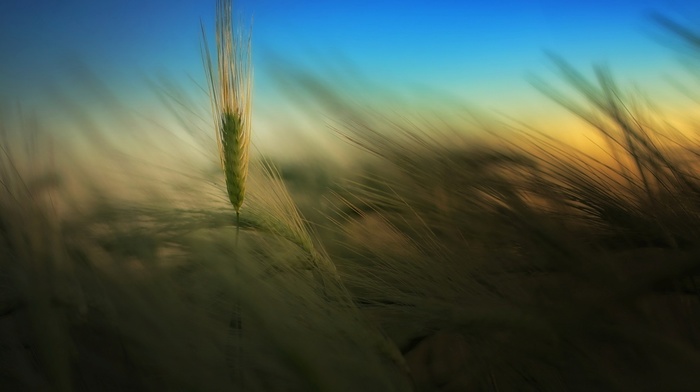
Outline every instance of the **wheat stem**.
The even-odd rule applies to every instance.
[[[225,177],[227,196],[236,213],[236,226],[235,245],[237,249],[240,229],[240,211],[245,195],[248,170],[250,137],[251,131],[251,97],[252,77],[250,32],[246,36],[240,28],[234,33],[232,22],[232,0],[218,0],[216,11],[216,34],[217,60],[215,73],[203,26],[203,56],[206,77],[209,86],[219,158]],[[243,323],[240,302],[236,299],[229,327],[234,339],[234,352],[232,356],[233,378],[239,389],[244,387],[243,373],[241,367],[243,363],[241,347]]]

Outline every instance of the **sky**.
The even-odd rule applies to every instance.
[[[700,6],[684,0],[600,0],[578,1],[544,0],[460,0],[352,0],[240,0],[233,3],[240,17],[253,20],[253,65],[255,69],[254,116],[263,132],[276,126],[286,99],[270,70],[294,64],[319,73],[331,64],[345,63],[384,87],[420,94],[427,89],[449,95],[486,109],[539,118],[546,101],[528,82],[527,75],[554,76],[544,51],[554,52],[584,71],[594,63],[607,64],[623,82],[636,81],[659,99],[669,102],[672,93],[666,78],[679,72],[676,53],[659,39],[659,30],[649,21],[649,12],[660,12],[687,23],[700,22]],[[84,65],[119,97],[138,107],[157,107],[147,79],[167,74],[192,91],[204,81],[200,51],[201,36],[200,23],[212,34],[216,0],[3,0],[0,4],[0,104],[39,107],[49,104],[52,88],[71,89],[78,63]]]

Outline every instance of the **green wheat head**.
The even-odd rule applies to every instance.
[[[249,149],[251,133],[251,114],[252,104],[251,100],[252,80],[251,53],[251,33],[245,34],[239,27],[234,34],[232,23],[232,0],[219,0],[217,4],[216,19],[216,35],[217,57],[216,70],[214,67],[207,43],[204,28],[202,28],[204,45],[203,53],[206,75],[211,97],[212,111],[214,116],[218,148],[221,165],[225,175],[228,198],[235,211],[239,214],[245,195],[249,156]]]

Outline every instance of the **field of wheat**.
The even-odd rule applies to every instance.
[[[251,143],[254,78],[250,54],[252,28],[233,23],[230,1],[218,1],[216,26],[202,26],[202,54],[209,107],[198,105],[171,84],[159,85],[164,104],[187,131],[186,137],[166,129],[141,132],[149,122],[114,108],[125,127],[106,133],[92,113],[74,109],[79,131],[69,140],[58,139],[41,115],[2,108],[0,115],[0,390],[14,391],[700,391],[700,282],[700,188],[697,129],[677,129],[644,97],[619,85],[609,68],[581,69],[554,55],[549,59],[558,73],[534,81],[532,86],[589,125],[600,151],[594,155],[521,123],[469,112],[469,121],[457,122],[438,112],[386,111],[345,94],[343,86],[314,73],[290,72],[286,88],[325,111],[329,130],[353,155],[351,162],[308,156],[290,163],[259,153]],[[698,31],[659,16],[657,22],[687,48],[700,52]],[[548,81],[561,80],[571,89],[561,92]]]

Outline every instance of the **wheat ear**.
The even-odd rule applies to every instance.
[[[232,27],[232,5],[230,0],[218,0],[217,4],[216,21],[216,36],[217,60],[215,73],[203,27],[205,72],[210,92],[213,116],[214,114],[218,151],[225,178],[228,198],[238,217],[244,200],[248,167],[251,132],[252,102],[251,98],[252,82],[251,49],[251,35],[249,31],[246,35],[240,27],[234,34]]]

